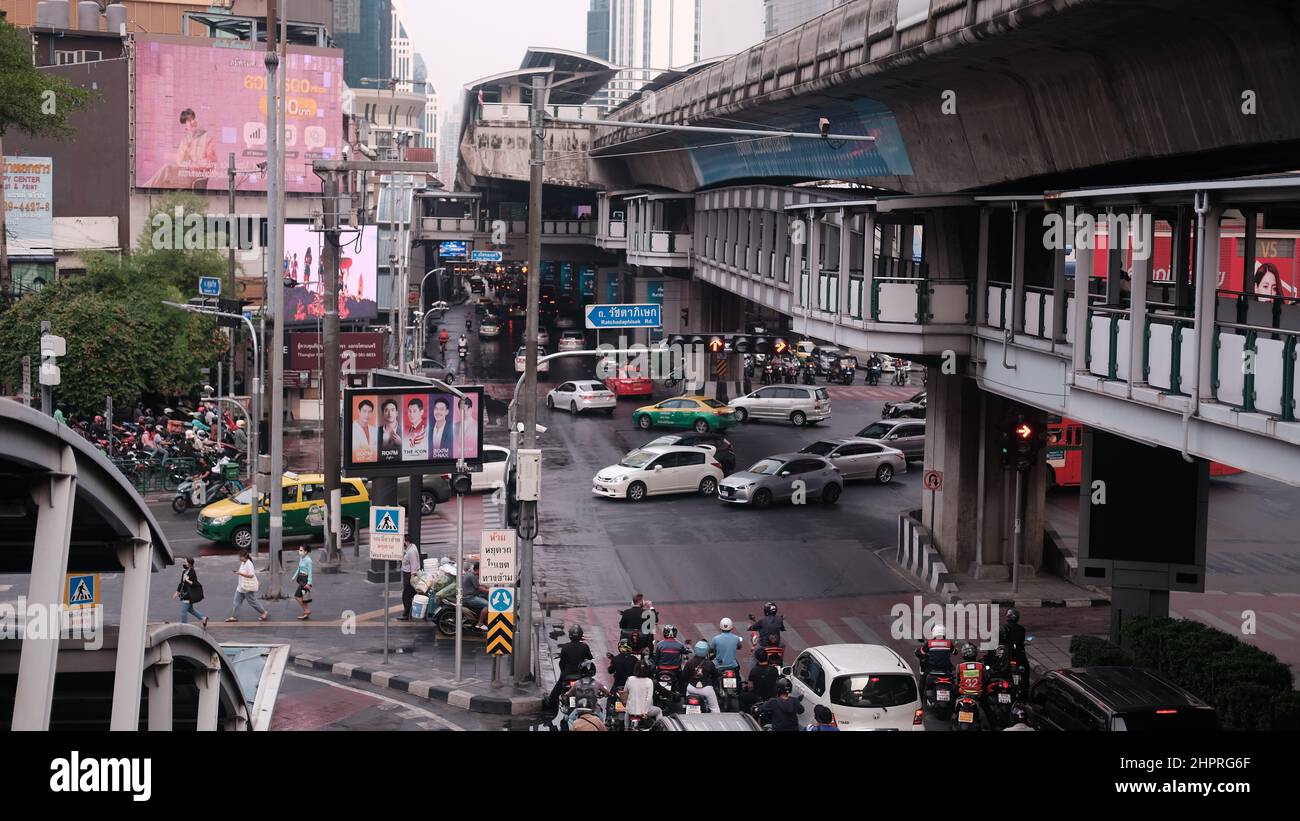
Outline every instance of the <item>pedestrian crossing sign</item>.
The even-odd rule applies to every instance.
[[[65,603],[69,608],[92,608],[101,603],[100,596],[99,573],[84,573],[82,574],[66,574]]]
[[[402,507],[373,507],[372,512],[372,531],[379,533],[401,533],[401,519]]]
[[[372,506],[370,522],[370,558],[376,560],[401,561],[404,550],[405,532],[403,519],[404,508],[396,506]]]

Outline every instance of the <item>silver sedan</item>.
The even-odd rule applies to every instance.
[[[906,459],[902,451],[864,438],[851,437],[818,440],[801,449],[800,453],[821,456],[829,460],[839,471],[845,480],[874,478],[882,484],[890,482],[897,473],[904,473],[907,469]]]
[[[719,484],[718,499],[723,502],[748,505],[762,509],[778,501],[795,500],[796,489],[803,500],[819,500],[827,504],[835,504],[843,491],[843,478],[833,464],[823,457],[796,453],[788,453],[771,456],[756,463],[748,469],[728,476]]]

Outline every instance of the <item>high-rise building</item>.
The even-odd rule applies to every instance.
[[[427,66],[421,54],[415,53],[413,59],[414,72],[413,79],[416,90],[424,90],[426,97],[424,116],[423,134],[421,143],[423,147],[434,149],[434,156],[436,161],[438,155],[437,147],[439,96],[433,85],[428,82]]]
[[[457,97],[451,97],[442,120],[442,125],[439,137],[439,151],[438,155],[439,177],[447,190],[454,190],[459,153],[461,128],[462,103]]]
[[[790,30],[849,1],[847,0],[764,0],[765,24],[765,37],[770,38]]]
[[[387,78],[392,76],[393,53],[393,19],[392,0],[334,0],[334,44],[344,50],[344,75],[346,84],[351,88],[374,88],[374,83],[361,83],[361,77]]]
[[[588,53],[615,65],[637,70],[623,72],[603,91],[593,99],[594,103],[617,107],[664,69],[681,67],[697,61],[700,56],[699,24],[704,15],[706,0],[593,0],[588,15]]]
[[[391,52],[392,56],[390,70],[387,76],[397,80],[396,90],[405,93],[412,93],[413,86],[412,44],[403,22],[401,8],[394,2],[391,12],[392,18],[391,27],[392,37]]]

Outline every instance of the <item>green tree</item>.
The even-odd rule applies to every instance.
[[[27,134],[65,138],[72,135],[73,129],[68,125],[67,118],[70,113],[88,106],[93,97],[92,93],[75,86],[53,73],[40,71],[32,63],[32,48],[30,38],[8,23],[0,20],[0,180],[4,172],[4,156],[3,139],[9,127],[15,127]],[[8,297],[12,291],[4,225],[5,212],[2,186],[0,186],[0,294]]]
[[[87,275],[66,277],[19,301],[0,318],[0,379],[12,381],[20,378],[22,355],[38,356],[41,320],[51,321],[53,332],[67,338],[67,356],[59,361],[63,378],[55,393],[60,405],[73,413],[90,414],[103,407],[105,397],[111,395],[119,406],[133,404],[145,394],[190,395],[200,382],[200,369],[211,364],[227,350],[227,341],[211,319],[163,306],[162,301],[184,302],[197,291],[198,276],[223,274],[227,263],[217,251],[155,249],[146,231],[135,252],[121,257],[110,254],[87,255]],[[164,198],[150,215],[173,212],[177,203],[201,213],[202,201],[185,195]]]

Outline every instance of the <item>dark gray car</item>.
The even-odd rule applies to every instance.
[[[908,461],[924,460],[926,424],[924,420],[899,419],[879,420],[867,426],[857,433],[856,437],[874,440],[903,452]]]
[[[827,504],[835,504],[842,492],[844,481],[841,475],[831,462],[820,456],[797,453],[787,453],[771,456],[759,461],[746,470],[727,476],[719,483],[718,498],[723,502],[748,505],[761,509],[769,506],[774,502],[791,500],[795,490],[795,481],[802,482],[807,500],[819,500]]]

